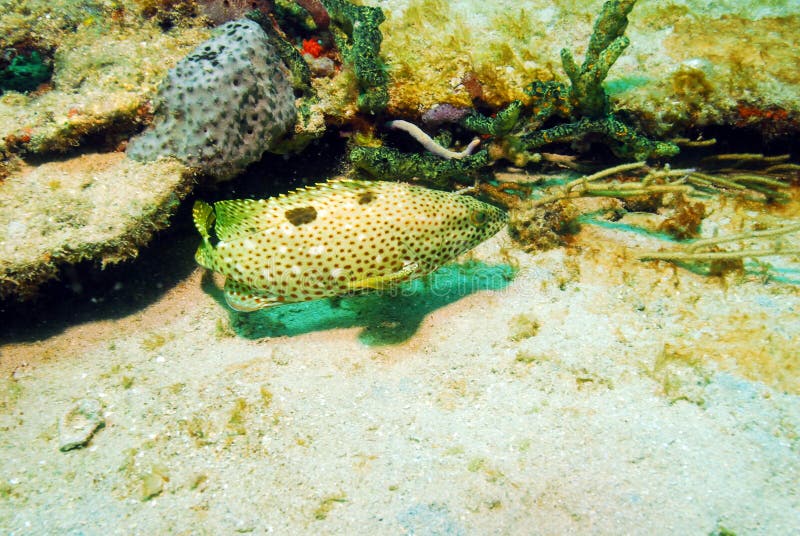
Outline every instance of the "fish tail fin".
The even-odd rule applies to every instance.
[[[192,212],[194,224],[203,240],[195,255],[195,259],[201,266],[211,269],[213,266],[213,246],[211,242],[210,230],[214,224],[215,216],[213,209],[209,204],[199,200],[194,203]]]

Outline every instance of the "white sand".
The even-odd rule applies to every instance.
[[[477,292],[439,296],[450,279],[438,276],[431,291],[394,299],[366,296],[345,300],[336,311],[323,302],[231,317],[203,288],[199,269],[152,306],[119,320],[82,324],[42,342],[2,346],[3,397],[0,401],[0,527],[10,534],[229,534],[235,532],[294,534],[708,534],[722,527],[737,534],[790,534],[800,526],[800,400],[797,396],[800,294],[798,284],[708,278],[680,269],[634,261],[621,243],[639,240],[633,234],[587,225],[573,247],[534,255],[506,251],[504,234],[478,248],[486,278]],[[84,449],[59,453],[57,422],[74,400],[87,397],[102,401],[107,423]],[[508,325],[520,313],[540,323],[537,334],[526,338]],[[497,265],[514,258],[521,268],[506,288]],[[448,268],[462,286],[474,270]],[[142,500],[144,479],[156,493],[150,500]]]

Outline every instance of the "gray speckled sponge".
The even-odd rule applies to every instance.
[[[127,156],[139,161],[149,161],[161,156],[175,156],[189,166],[200,169],[220,179],[230,178],[261,157],[292,125],[296,119],[295,100],[288,71],[265,32],[253,21],[241,19],[220,26],[216,35],[202,44],[170,70],[155,99],[155,118],[152,127],[129,143]]]

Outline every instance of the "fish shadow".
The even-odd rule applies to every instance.
[[[501,290],[509,284],[515,275],[514,269],[508,264],[489,265],[478,261],[470,261],[463,263],[449,264],[423,278],[407,282],[390,290],[343,297],[284,305],[249,313],[230,311],[230,325],[237,335],[251,340],[269,337],[294,336],[310,332],[363,326],[358,338],[361,342],[369,346],[377,346],[399,344],[411,338],[429,313],[475,292],[485,290]],[[215,299],[225,303],[220,290],[212,291]]]

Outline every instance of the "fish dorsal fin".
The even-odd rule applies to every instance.
[[[277,305],[281,303],[278,299],[268,294],[262,293],[243,284],[228,278],[225,283],[224,290],[225,299],[228,305],[234,310],[244,312],[251,312],[260,309]]]
[[[214,229],[216,235],[220,240],[227,241],[238,237],[249,236],[261,230],[258,225],[257,216],[267,210],[267,204],[262,200],[240,199],[220,201],[214,203],[214,210],[216,218]]]
[[[370,189],[376,189],[380,187],[380,183],[376,181],[366,181],[350,179],[333,179],[328,181],[307,186],[302,187],[287,193],[270,198],[264,201],[272,208],[288,208],[310,202],[337,196],[339,194],[348,192],[357,193],[363,192]]]
[[[379,186],[381,182],[375,181],[368,181],[345,178],[334,179],[324,182],[308,186],[298,190],[298,192],[308,192],[312,194],[319,193],[350,191],[361,191],[365,189],[374,188]]]
[[[344,179],[340,179],[301,188],[288,193],[261,200],[245,199],[226,200],[214,203],[214,208],[216,219],[214,230],[218,238],[224,241],[247,236],[260,232],[283,221],[285,210],[303,206],[316,201],[321,201],[344,192],[362,192],[368,189],[374,189],[379,184],[374,182]]]

